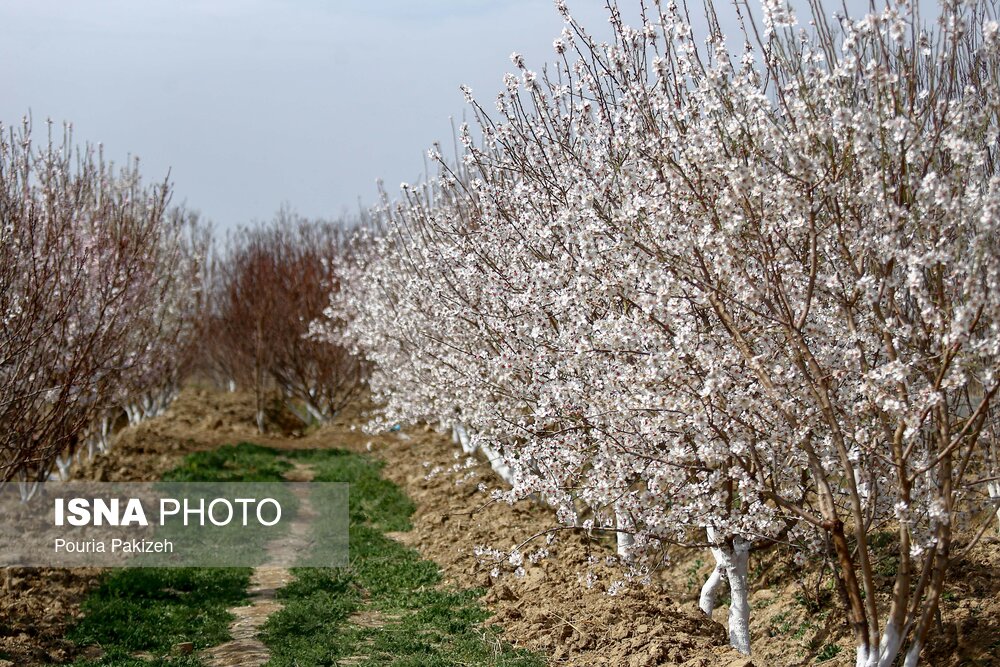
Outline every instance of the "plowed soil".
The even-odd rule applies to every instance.
[[[267,436],[256,434],[252,397],[193,387],[186,389],[164,416],[121,431],[111,452],[73,470],[76,478],[112,481],[150,480],[176,465],[183,453],[244,441],[285,448],[337,447],[368,452],[387,461],[384,474],[402,487],[417,504],[413,531],[395,536],[440,565],[448,583],[485,589],[484,601],[508,642],[543,653],[552,665],[631,667],[662,665],[721,667],[854,664],[850,638],[835,608],[818,591],[813,599],[816,568],[795,569],[782,554],[774,553],[751,557],[753,661],[726,647],[724,605],[711,621],[696,609],[696,594],[712,566],[704,553],[679,551],[670,570],[657,573],[649,586],[629,588],[612,597],[607,590],[622,574],[605,560],[614,554],[611,545],[570,531],[560,531],[552,545],[540,537],[524,548],[526,553],[545,546],[550,554],[535,565],[525,559],[523,578],[495,564],[474,554],[477,546],[507,549],[557,525],[551,511],[528,500],[514,506],[491,502],[477,484],[498,485],[487,464],[477,461],[470,468],[447,438],[426,428],[369,436],[360,431],[365,419],[363,405],[347,411],[328,427],[304,431],[277,408],[271,412]],[[79,613],[79,603],[99,579],[100,570],[35,570],[7,570],[0,596],[0,653],[17,665],[64,664],[73,658],[77,649],[63,638]],[[945,596],[941,621],[924,656],[927,664],[944,667],[1000,664],[1000,541],[990,537],[954,566],[956,575]]]

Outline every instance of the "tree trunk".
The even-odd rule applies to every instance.
[[[993,503],[992,510],[993,508],[997,521],[998,536],[1000,534],[1000,481],[994,481],[987,484],[988,491],[990,498]]]
[[[731,601],[729,609],[729,635],[731,647],[748,656],[751,652],[750,645],[749,619],[750,615],[748,577],[747,577],[750,544],[741,537],[733,537],[733,549],[728,555],[729,561],[726,565],[726,576],[729,582],[731,597]]]
[[[699,599],[699,607],[705,614],[711,617],[717,604],[718,595],[725,577],[725,569],[724,560],[720,549],[714,547],[710,549],[716,564],[712,572],[702,587]]]
[[[621,561],[626,562],[632,562],[632,549],[634,545],[634,523],[628,513],[622,509],[618,502],[615,506],[616,534],[617,554]]]
[[[259,317],[256,324],[255,341],[255,358],[254,383],[256,414],[256,421],[258,432],[262,434],[265,432],[264,425],[264,418],[263,375],[264,373],[263,362],[262,320]]]
[[[471,454],[475,452],[475,447],[472,443],[467,431],[462,423],[458,423],[453,427],[456,440],[457,443],[461,445],[463,451],[467,454]]]
[[[730,645],[745,656],[751,654],[749,626],[750,609],[749,602],[748,569],[750,542],[736,535],[730,542],[724,542],[711,550],[716,562],[716,568],[703,586],[699,602],[700,609],[710,616],[714,610],[719,590],[724,579],[728,580],[731,599],[728,616],[728,626]],[[715,542],[716,536],[714,529],[709,526],[707,533],[710,542]]]

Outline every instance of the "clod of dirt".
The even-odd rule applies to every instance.
[[[193,653],[194,649],[194,644],[191,642],[185,642],[176,644],[171,651],[176,655],[189,655]]]

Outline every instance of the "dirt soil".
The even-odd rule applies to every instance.
[[[525,558],[525,575],[518,578],[505,567],[498,578],[490,574],[496,564],[473,554],[477,545],[505,550],[555,525],[552,511],[528,501],[511,506],[504,503],[488,503],[488,497],[476,487],[481,480],[493,484],[492,471],[483,462],[468,470],[455,456],[456,447],[436,433],[420,429],[406,434],[370,439],[372,451],[390,462],[384,473],[407,491],[418,507],[412,532],[392,535],[440,564],[446,575],[445,585],[486,588],[485,602],[494,615],[492,621],[504,627],[503,638],[517,646],[543,653],[553,665],[635,667],[663,665],[742,667],[751,663],[726,646],[726,630],[657,584],[635,588],[616,596],[609,596],[606,589],[618,576],[617,570],[602,563],[612,553],[607,545],[587,541],[584,536],[565,531],[549,545],[543,537],[524,549],[526,553],[546,547],[550,555],[533,565]],[[597,578],[590,588],[580,582],[589,573]],[[449,471],[457,462],[462,472]]]
[[[490,574],[496,565],[475,555],[476,546],[506,549],[556,525],[552,511],[528,501],[513,505],[488,502],[488,496],[476,488],[481,481],[492,487],[498,483],[488,465],[480,461],[470,467],[447,437],[423,428],[374,436],[363,434],[364,406],[352,408],[324,428],[303,430],[276,406],[269,414],[268,435],[257,435],[251,396],[189,386],[162,417],[120,431],[112,451],[74,469],[74,478],[111,481],[151,480],[176,465],[183,453],[246,441],[282,448],[342,448],[369,452],[388,461],[384,474],[403,487],[417,505],[413,531],[394,536],[441,565],[446,585],[475,586],[486,590],[484,602],[509,643],[546,654],[551,665],[630,667],[683,664],[689,667],[780,667],[811,664],[853,665],[853,650],[848,630],[841,624],[827,592],[813,586],[817,567],[794,568],[781,553],[751,557],[753,661],[728,649],[724,627],[726,608],[721,605],[711,621],[696,608],[697,592],[712,566],[701,551],[677,551],[670,569],[656,574],[651,584],[611,596],[607,590],[621,574],[605,561],[614,554],[610,544],[563,530],[552,545],[536,539],[524,551],[547,547],[549,556],[532,565],[526,557],[524,577],[514,576],[508,564],[498,578]],[[76,648],[63,637],[79,615],[79,603],[99,580],[100,570],[10,569],[0,590],[0,656],[8,655],[15,665],[63,664],[74,659]],[[1000,541],[991,537],[954,565],[955,575],[945,594],[940,624],[923,658],[935,667],[1000,664]],[[591,586],[582,585],[589,574]]]
[[[89,591],[99,584],[102,570],[97,568],[54,569],[50,568],[11,568],[3,570],[3,585],[0,591],[0,657],[0,667],[15,665],[64,664],[73,660],[80,651],[64,636],[80,617],[80,605]],[[150,432],[151,422],[120,431],[111,452],[74,466],[71,472],[73,479],[103,481],[151,481],[176,464],[184,452],[181,441],[158,438]],[[169,413],[159,421],[170,421],[175,413]]]
[[[786,553],[772,551],[751,556],[752,661],[726,646],[725,620],[729,609],[721,604],[711,622],[697,608],[697,596],[713,565],[710,554],[677,548],[671,555],[672,567],[655,573],[649,586],[636,585],[613,597],[607,588],[621,578],[619,569],[602,565],[615,553],[609,541],[590,541],[580,534],[563,531],[551,546],[541,539],[524,548],[525,553],[547,545],[549,557],[533,565],[525,558],[523,578],[504,573],[498,578],[490,575],[494,565],[473,555],[477,545],[506,550],[555,525],[554,513],[529,501],[516,504],[490,503],[488,495],[476,488],[483,481],[491,488],[501,484],[484,460],[467,468],[464,455],[446,437],[424,428],[366,439],[363,447],[388,461],[384,474],[403,487],[418,506],[412,531],[393,536],[440,564],[449,583],[486,588],[485,602],[508,642],[548,655],[551,665],[632,667],[677,664],[693,667],[787,667],[820,664],[831,667],[854,666],[852,634],[840,616],[832,591],[819,585],[819,564],[795,567]],[[941,603],[941,618],[920,663],[936,667],[1000,666],[1000,539],[987,538],[952,566],[954,575]],[[595,582],[590,588],[580,583],[589,573]],[[888,593],[892,579],[884,577],[881,583]]]

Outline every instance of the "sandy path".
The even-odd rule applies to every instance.
[[[232,639],[225,643],[205,650],[201,656],[210,667],[260,667],[270,659],[270,651],[257,637],[268,617],[282,609],[283,605],[276,599],[276,591],[294,579],[288,568],[282,565],[265,565],[254,569],[249,586],[250,602],[247,606],[234,607],[229,610],[235,617],[229,628]],[[294,492],[300,503],[299,511],[290,525],[288,534],[268,544],[266,548],[270,563],[288,563],[293,561],[296,554],[308,547],[310,521],[316,516],[305,487],[295,487]],[[294,468],[284,475],[287,481],[306,482],[313,480],[313,469],[295,461]]]

